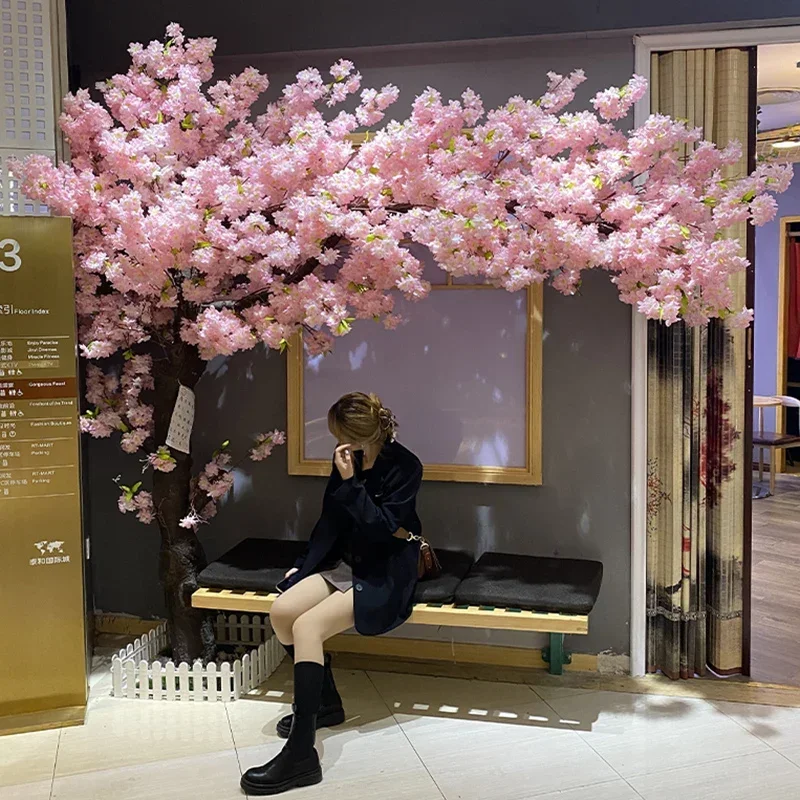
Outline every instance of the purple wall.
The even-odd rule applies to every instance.
[[[779,207],[775,219],[770,223],[756,230],[755,287],[755,314],[754,391],[755,395],[774,395],[777,390],[777,345],[779,264],[779,219],[786,216],[800,216],[800,165],[796,165],[794,178],[787,192],[778,196]],[[774,412],[767,410],[765,414],[765,428],[774,425]]]

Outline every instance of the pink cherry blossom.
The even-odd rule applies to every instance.
[[[255,438],[255,445],[250,451],[250,458],[254,461],[261,461],[267,458],[272,452],[275,446],[281,445],[285,444],[286,438],[283,432],[276,430],[269,433],[258,434]]]
[[[430,86],[413,101],[409,117],[385,120],[399,93],[396,86],[366,87],[351,61],[337,61],[325,78],[316,68],[305,69],[268,104],[262,104],[269,78],[251,67],[223,80],[214,80],[214,39],[186,39],[180,25],[170,24],[164,41],[130,45],[131,68],[98,85],[98,96],[83,89],[66,98],[60,122],[72,159],[56,166],[43,154],[10,164],[26,195],[73,219],[76,295],[81,353],[89,362],[82,430],[100,438],[119,434],[123,450],[144,455],[147,465],[164,473],[175,469],[176,457],[156,435],[155,419],[169,419],[174,395],[157,387],[181,383],[182,365],[265,346],[283,352],[302,336],[309,353],[323,353],[363,320],[377,320],[390,329],[399,326],[395,298],[423,300],[429,291],[422,260],[431,256],[451,277],[474,276],[511,292],[544,282],[563,294],[576,294],[586,269],[607,271],[621,298],[651,319],[697,325],[722,317],[731,325],[748,325],[750,311],[735,308],[729,278],[748,267],[737,242],[724,235],[736,223],[764,224],[775,214],[773,194],[787,189],[792,167],[764,162],[749,176],[725,178],[742,154],[737,143],[718,148],[685,123],[657,113],[628,133],[614,126],[648,92],[641,76],[596,94],[589,110],[570,108],[585,73],[548,74],[546,91],[539,99],[516,96],[489,110],[470,88],[452,101]],[[226,447],[196,476],[182,520],[209,519],[234,482],[234,469]],[[246,455],[260,461],[284,441],[282,433],[261,434]],[[121,505],[141,519],[154,520],[153,501],[142,491]],[[367,127],[367,140],[357,147],[347,135]],[[199,366],[186,380],[198,391]]]
[[[149,454],[146,464],[161,472],[168,473],[174,470],[177,466],[177,462],[170,452],[169,448],[165,446],[160,446],[156,452]]]

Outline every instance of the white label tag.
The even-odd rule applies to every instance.
[[[166,440],[166,446],[186,454],[190,454],[190,442],[195,413],[195,393],[190,389],[181,384],[171,419],[168,434]]]

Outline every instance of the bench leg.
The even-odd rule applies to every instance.
[[[564,644],[564,633],[550,633],[550,646],[542,650],[542,657],[545,662],[549,664],[549,673],[555,675],[563,675],[563,665],[571,663],[571,656],[565,651]]]

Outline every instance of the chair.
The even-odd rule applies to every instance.
[[[776,450],[800,446],[800,435],[764,431],[763,414],[763,408],[759,408],[759,430],[753,435],[753,446],[759,448],[759,482],[763,481],[764,461],[764,450],[768,449],[770,453],[770,474],[769,497],[775,494],[775,486]],[[780,401],[780,406],[777,406],[781,411],[776,410],[776,415],[787,408],[800,408],[800,400],[790,396],[776,396],[775,399]]]

